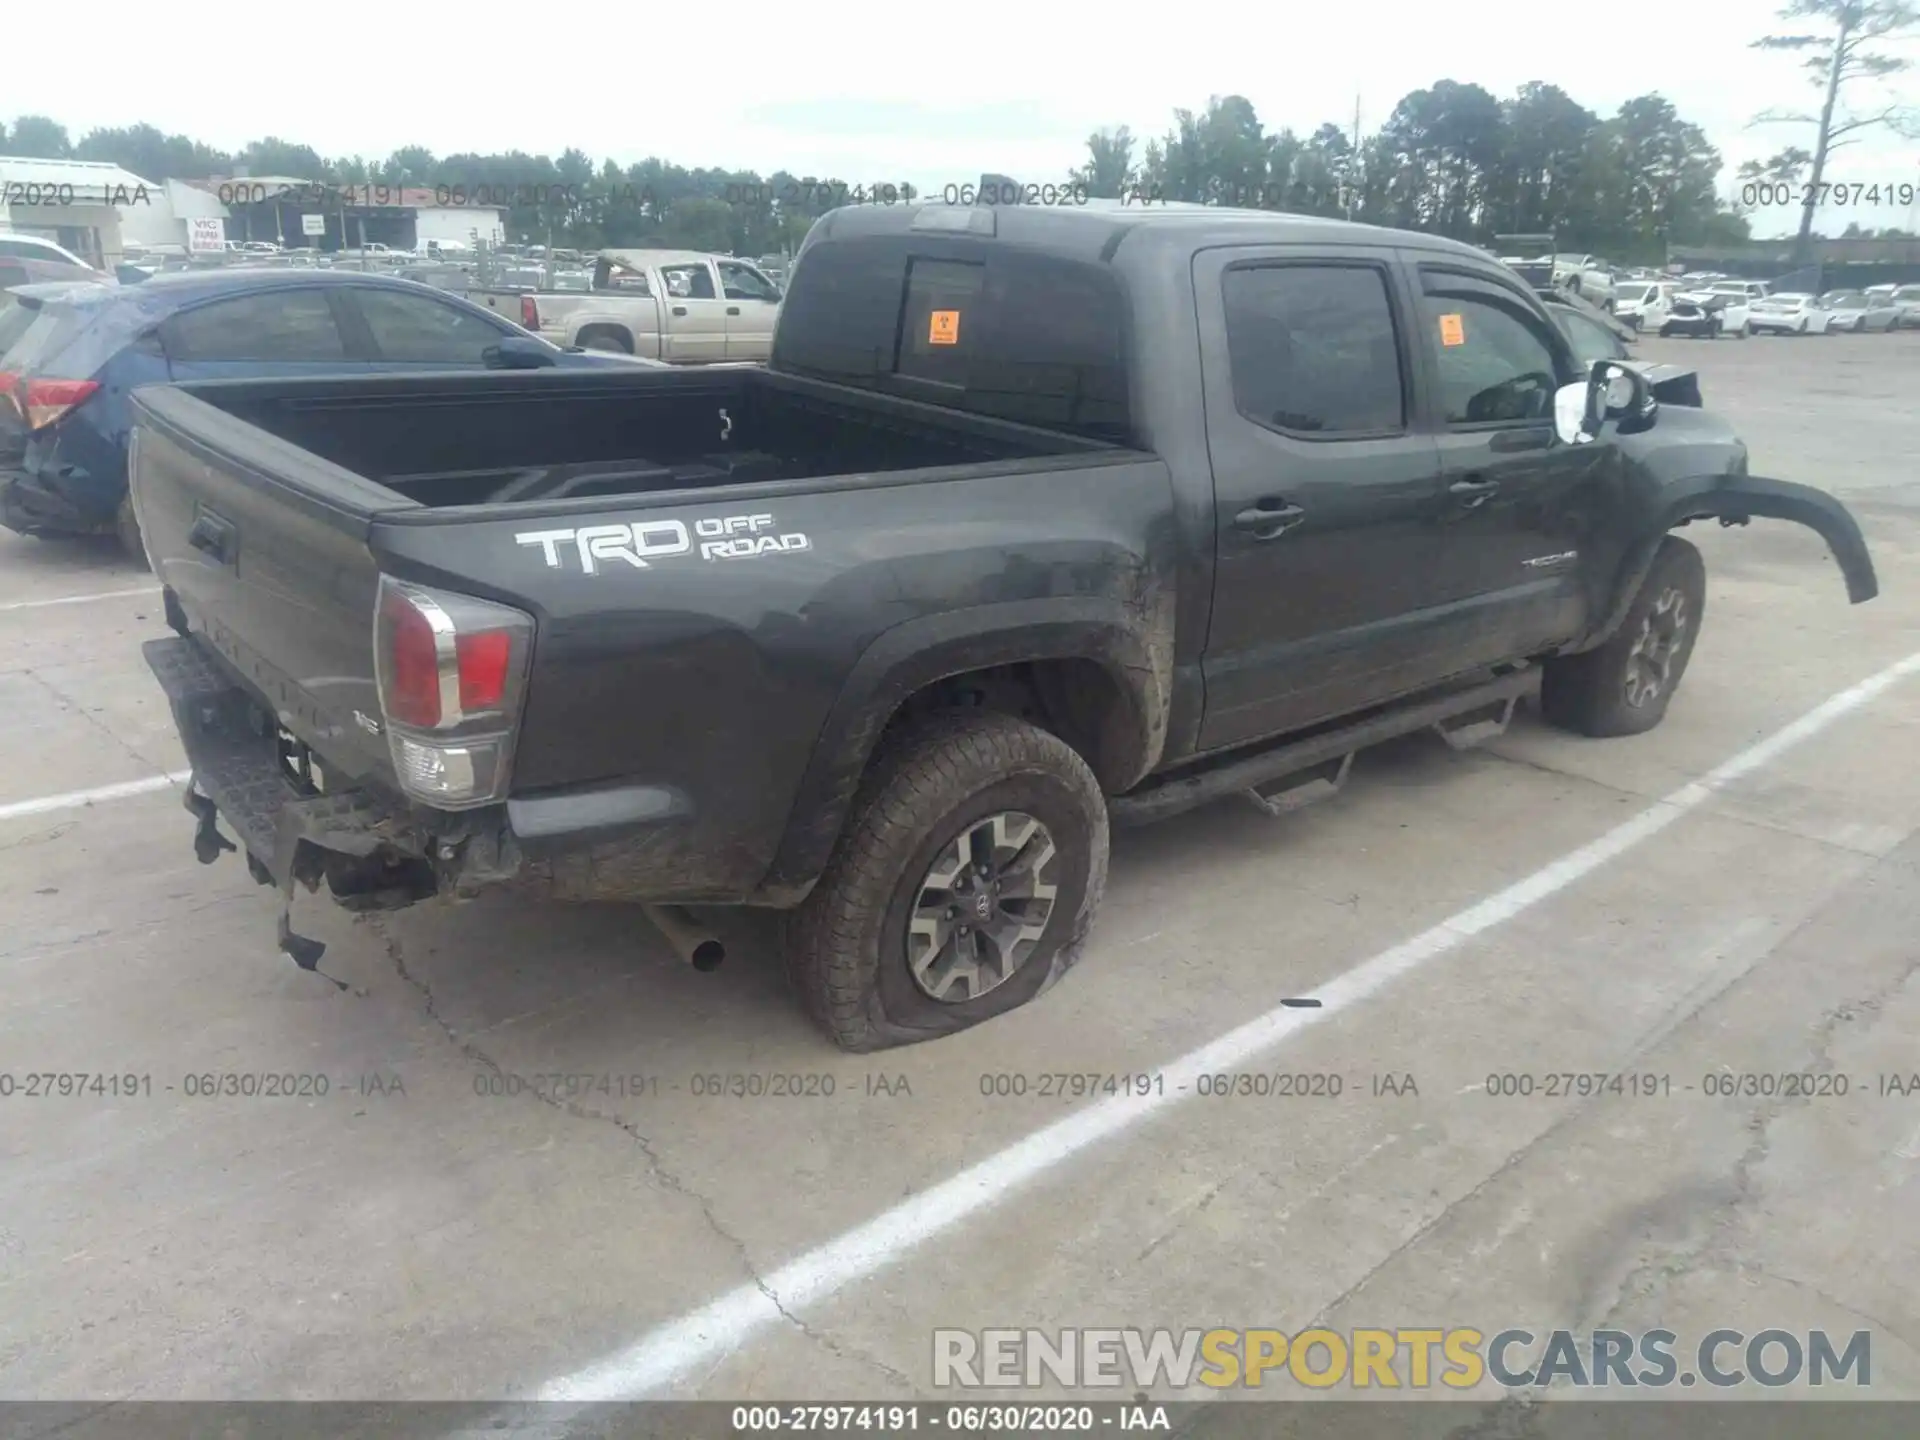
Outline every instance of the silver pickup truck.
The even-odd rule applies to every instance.
[[[763,362],[770,358],[782,289],[755,265],[736,258],[689,251],[601,250],[595,260],[591,291],[474,288],[467,296],[559,345],[617,352],[679,364]]]

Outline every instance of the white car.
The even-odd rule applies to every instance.
[[[1637,331],[1650,331],[1657,334],[1671,313],[1671,304],[1676,286],[1636,279],[1617,283],[1614,292],[1613,315]]]
[[[1599,257],[1589,254],[1568,255],[1560,254],[1553,257],[1554,283],[1601,309],[1611,311],[1614,305],[1614,285],[1611,266]]]
[[[1777,333],[1799,335],[1828,333],[1832,315],[1813,294],[1794,292],[1785,292],[1770,296],[1755,303],[1751,309],[1750,326],[1755,333]]]
[[[1691,302],[1708,310],[1718,319],[1714,334],[1726,334],[1743,340],[1752,333],[1751,308],[1753,302],[1744,282],[1729,282],[1721,281],[1708,286],[1678,291],[1675,298]]]

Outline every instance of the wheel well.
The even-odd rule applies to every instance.
[[[634,353],[634,342],[630,331],[624,327],[613,324],[599,323],[583,327],[576,336],[576,341],[583,345],[591,338],[602,335],[618,341],[624,345],[628,353]]]
[[[904,700],[889,719],[886,730],[889,734],[933,711],[974,708],[1015,715],[1060,737],[1084,758],[1104,788],[1113,793],[1137,782],[1147,762],[1145,730],[1132,696],[1105,666],[1089,658],[1061,658],[994,666],[949,675],[925,685]]]

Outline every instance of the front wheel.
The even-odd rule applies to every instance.
[[[1643,733],[1660,724],[1689,663],[1704,612],[1705,570],[1699,551],[1688,542],[1672,535],[1665,536],[1618,632],[1595,650],[1547,661],[1540,700],[1544,715],[1555,725],[1594,737],[1611,737]]]
[[[955,1033],[1029,1002],[1050,987],[1077,959],[1103,892],[1107,875],[1109,826],[1105,797],[1086,762],[1059,737],[1016,718],[992,712],[952,710],[896,736],[871,765],[824,876],[787,923],[788,971],[813,1021],[842,1049],[863,1053]]]

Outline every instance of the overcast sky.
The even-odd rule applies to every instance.
[[[737,0],[720,7],[578,3],[563,5],[267,5],[189,18],[139,0],[95,0],[87,9],[94,31],[125,42],[86,45],[84,64],[10,64],[0,106],[59,119],[77,140],[88,128],[146,122],[232,150],[269,132],[334,155],[384,156],[405,143],[450,151],[557,153],[571,145],[624,164],[655,154],[676,162],[839,177],[854,184],[905,180],[930,190],[993,170],[1027,181],[1056,179],[1083,161],[1089,132],[1126,123],[1140,138],[1167,130],[1174,107],[1202,108],[1210,95],[1245,94],[1269,129],[1350,125],[1358,94],[1363,128],[1374,129],[1404,93],[1443,78],[1479,83],[1503,98],[1529,79],[1552,82],[1603,115],[1634,95],[1657,90],[1705,130],[1726,158],[1725,191],[1739,162],[1812,140],[1812,127],[1747,126],[1761,108],[1818,103],[1790,58],[1751,51],[1746,42],[1772,28],[1777,0],[1689,0],[1657,6],[1475,0],[1298,6],[1192,0],[1170,8],[973,0],[920,7],[846,0],[768,6]],[[1920,182],[1920,145],[1885,134],[1837,155],[1830,180]],[[1821,216],[1830,234],[1853,217],[1868,225],[1920,225],[1920,207],[1887,207]],[[1786,209],[1755,215],[1756,234],[1783,234],[1798,218]],[[1897,78],[1908,100],[1920,99],[1919,71]]]

